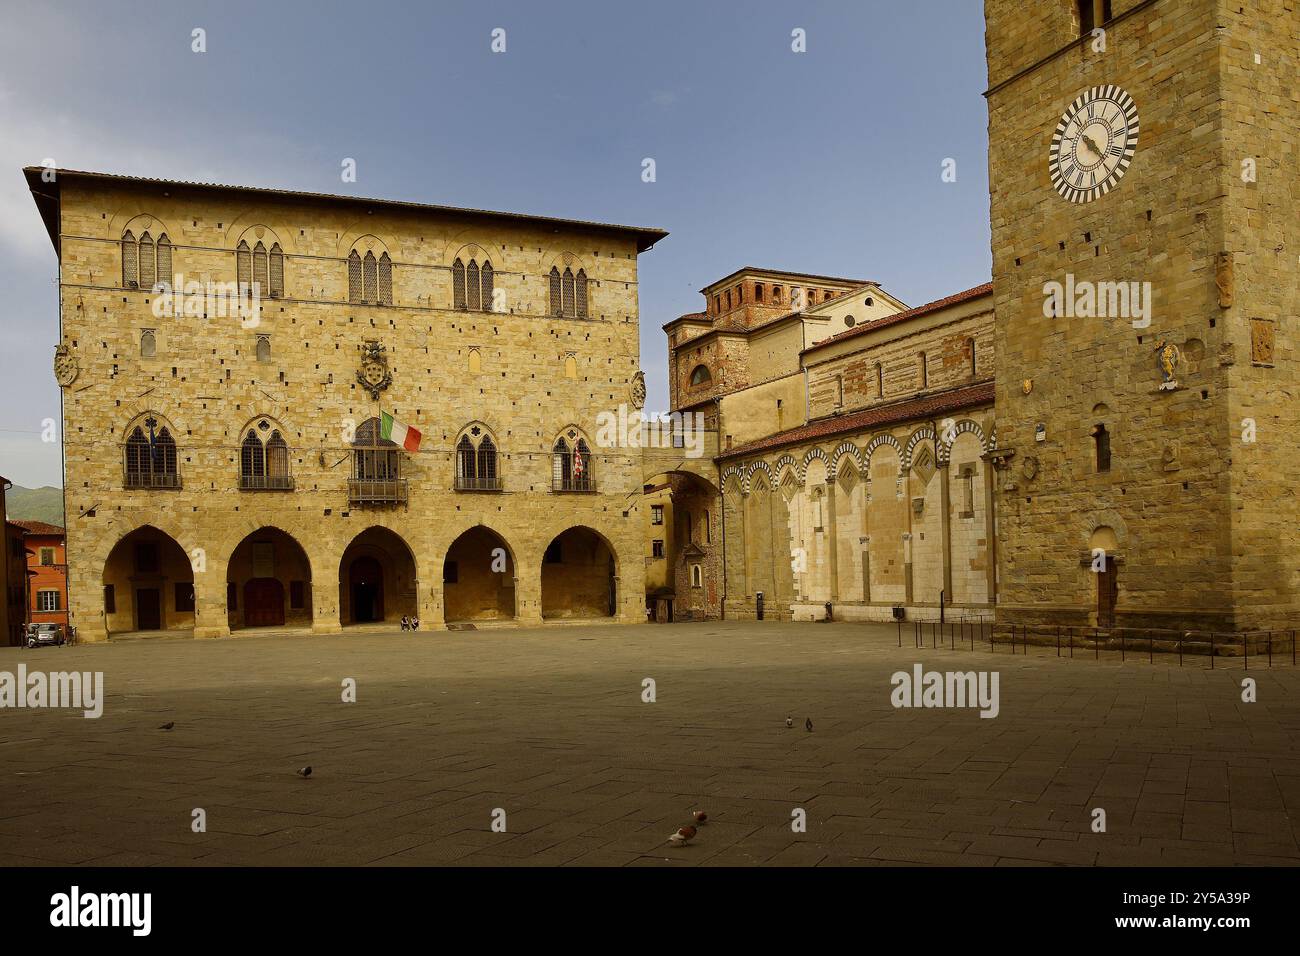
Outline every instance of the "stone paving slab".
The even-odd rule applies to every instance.
[[[0,709],[0,865],[746,866],[1007,865],[1294,865],[1300,861],[1300,670],[1250,664],[1260,703],[1240,701],[1241,668],[1085,657],[1058,659],[1051,647],[1021,652],[898,647],[892,625],[729,623],[691,625],[552,627],[474,632],[271,634],[206,641],[141,641],[32,650],[0,647],[0,670],[103,670],[107,702],[98,721],[68,710]],[[1000,672],[1000,714],[985,720],[970,708],[893,708],[890,676],[919,662],[928,670]],[[711,817],[690,846],[670,847],[666,838],[702,807]],[[1090,831],[1094,808],[1107,810],[1107,833]],[[343,678],[357,681],[357,703],[341,702]],[[207,811],[207,832],[191,832],[192,809]],[[646,676],[656,680],[656,702],[640,699]],[[489,828],[496,808],[506,811],[506,833]],[[790,829],[794,810],[806,812],[807,832]]]

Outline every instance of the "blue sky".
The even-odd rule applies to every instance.
[[[58,446],[41,442],[41,419],[58,416],[59,392],[50,369],[57,335],[57,262],[18,169],[51,158],[66,168],[363,195],[660,227],[672,233],[640,261],[641,356],[652,409],[666,406],[664,322],[703,305],[697,289],[745,264],[874,279],[911,305],[988,281],[990,270],[983,16],[978,0],[843,0],[839,2],[544,2],[201,3],[105,2],[38,5],[5,0],[0,10],[0,271],[8,305],[0,317],[0,473],[22,485],[61,484]],[[357,183],[339,181],[344,157],[358,160]],[[490,52],[491,31],[505,28],[507,52]],[[791,30],[806,30],[807,53],[791,52]],[[191,52],[193,29],[206,30],[207,53]],[[657,182],[640,180],[644,157],[656,160]],[[941,163],[956,159],[957,182],[941,181]]]

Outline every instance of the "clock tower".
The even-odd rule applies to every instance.
[[[1300,306],[1300,120],[1300,0],[986,0],[992,246],[996,332],[999,622],[1221,632],[1293,627],[1300,618],[1300,385],[1295,332]]]

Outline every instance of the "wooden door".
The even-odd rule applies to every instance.
[[[284,603],[284,591],[282,583],[274,578],[253,578],[246,582],[244,589],[244,627],[276,626],[285,624]]]
[[[1098,601],[1098,627],[1113,627],[1115,622],[1115,610],[1118,592],[1117,571],[1114,559],[1110,557],[1105,557],[1105,569],[1097,573]]]
[[[155,588],[138,588],[136,592],[136,613],[138,630],[160,630],[162,625],[160,589]]]

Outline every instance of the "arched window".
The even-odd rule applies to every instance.
[[[386,251],[380,255],[378,262],[378,305],[391,305],[393,301],[392,290],[392,261]]]
[[[563,313],[565,317],[576,317],[575,298],[576,294],[575,285],[575,278],[570,268],[565,268],[562,279]]]
[[[259,297],[269,294],[269,270],[268,253],[264,244],[259,239],[253,250],[253,283]]]
[[[270,337],[266,334],[257,336],[255,351],[256,353],[256,360],[259,362],[269,362],[271,358],[271,348]]]
[[[354,248],[348,258],[348,300],[352,303],[361,303],[363,298],[362,260],[358,252]]]
[[[489,312],[495,311],[494,302],[494,271],[490,261],[485,261],[480,271],[481,297],[482,309]]]
[[[288,446],[278,429],[273,430],[270,422],[264,419],[248,430],[241,444],[240,465],[240,490],[288,490],[292,488],[289,466]],[[264,440],[261,436],[269,431],[269,437]]]
[[[967,347],[969,359],[969,372],[971,376],[976,376],[978,368],[977,357],[977,345],[975,337],[971,337],[967,339]]]
[[[479,268],[475,260],[471,260],[466,271],[467,297],[468,310],[473,311],[481,311],[481,293]]]
[[[153,358],[156,354],[156,336],[154,331],[146,329],[141,333],[140,348],[140,354],[142,358]]]
[[[252,278],[252,252],[246,241],[241,240],[236,249],[237,269],[237,283],[241,294],[246,295],[251,294]]]
[[[928,370],[926,352],[920,352],[918,356],[918,388],[924,388],[928,387]]]
[[[471,490],[477,474],[475,449],[468,435],[464,435],[457,444],[457,490]]]
[[[139,254],[139,285],[141,289],[152,289],[156,276],[156,263],[154,243],[151,234],[147,231],[141,234]]]
[[[783,291],[781,285],[774,285],[772,289],[772,304],[780,304]]]
[[[1081,36],[1089,34],[1094,29],[1110,21],[1112,17],[1111,0],[1077,0],[1079,12],[1080,32]]]
[[[363,260],[363,302],[373,305],[377,300],[377,261],[372,250],[368,250]]]
[[[589,317],[588,308],[588,280],[584,269],[580,269],[576,276],[576,317],[585,319]]]
[[[269,285],[268,294],[272,297],[281,297],[284,293],[284,257],[282,249],[278,243],[272,243],[269,254]],[[161,260],[161,243],[160,245],[160,262]]]
[[[156,281],[164,281],[170,285],[173,281],[172,252],[172,246],[166,232],[159,236],[156,249],[157,259]]]
[[[180,483],[177,468],[177,456],[175,442],[166,426],[159,427],[157,419],[150,417],[132,430],[125,447],[125,488],[180,488]]]
[[[122,285],[127,288],[138,288],[138,247],[136,239],[131,231],[127,229],[121,240],[122,268]]]
[[[754,300],[757,304],[763,302],[763,286],[757,283],[754,287]]]
[[[711,383],[711,371],[704,365],[702,364],[695,367],[691,373],[689,382],[691,386],[701,386]]]
[[[559,492],[583,492],[596,490],[589,447],[584,438],[578,437],[576,430],[572,430],[565,434],[574,442],[571,446],[564,436],[558,438],[553,448],[553,490]]]
[[[883,368],[881,362],[876,362],[874,367],[875,373],[876,391],[876,395],[879,399],[884,397],[884,389]]]
[[[478,467],[478,474],[480,481],[495,485],[497,474],[497,452],[494,444],[490,436],[485,435],[480,443],[477,451]]]
[[[465,266],[458,257],[454,262],[452,267],[453,281],[453,307],[458,310],[467,310]]]
[[[559,316],[563,314],[562,304],[561,277],[557,267],[553,266],[549,275],[549,308],[551,316]]]
[[[381,505],[406,503],[407,499],[407,483],[401,476],[401,453],[393,441],[382,438],[380,419],[372,417],[364,421],[357,429],[352,445],[352,476],[349,482],[349,500],[351,504],[365,505],[372,504]]]

